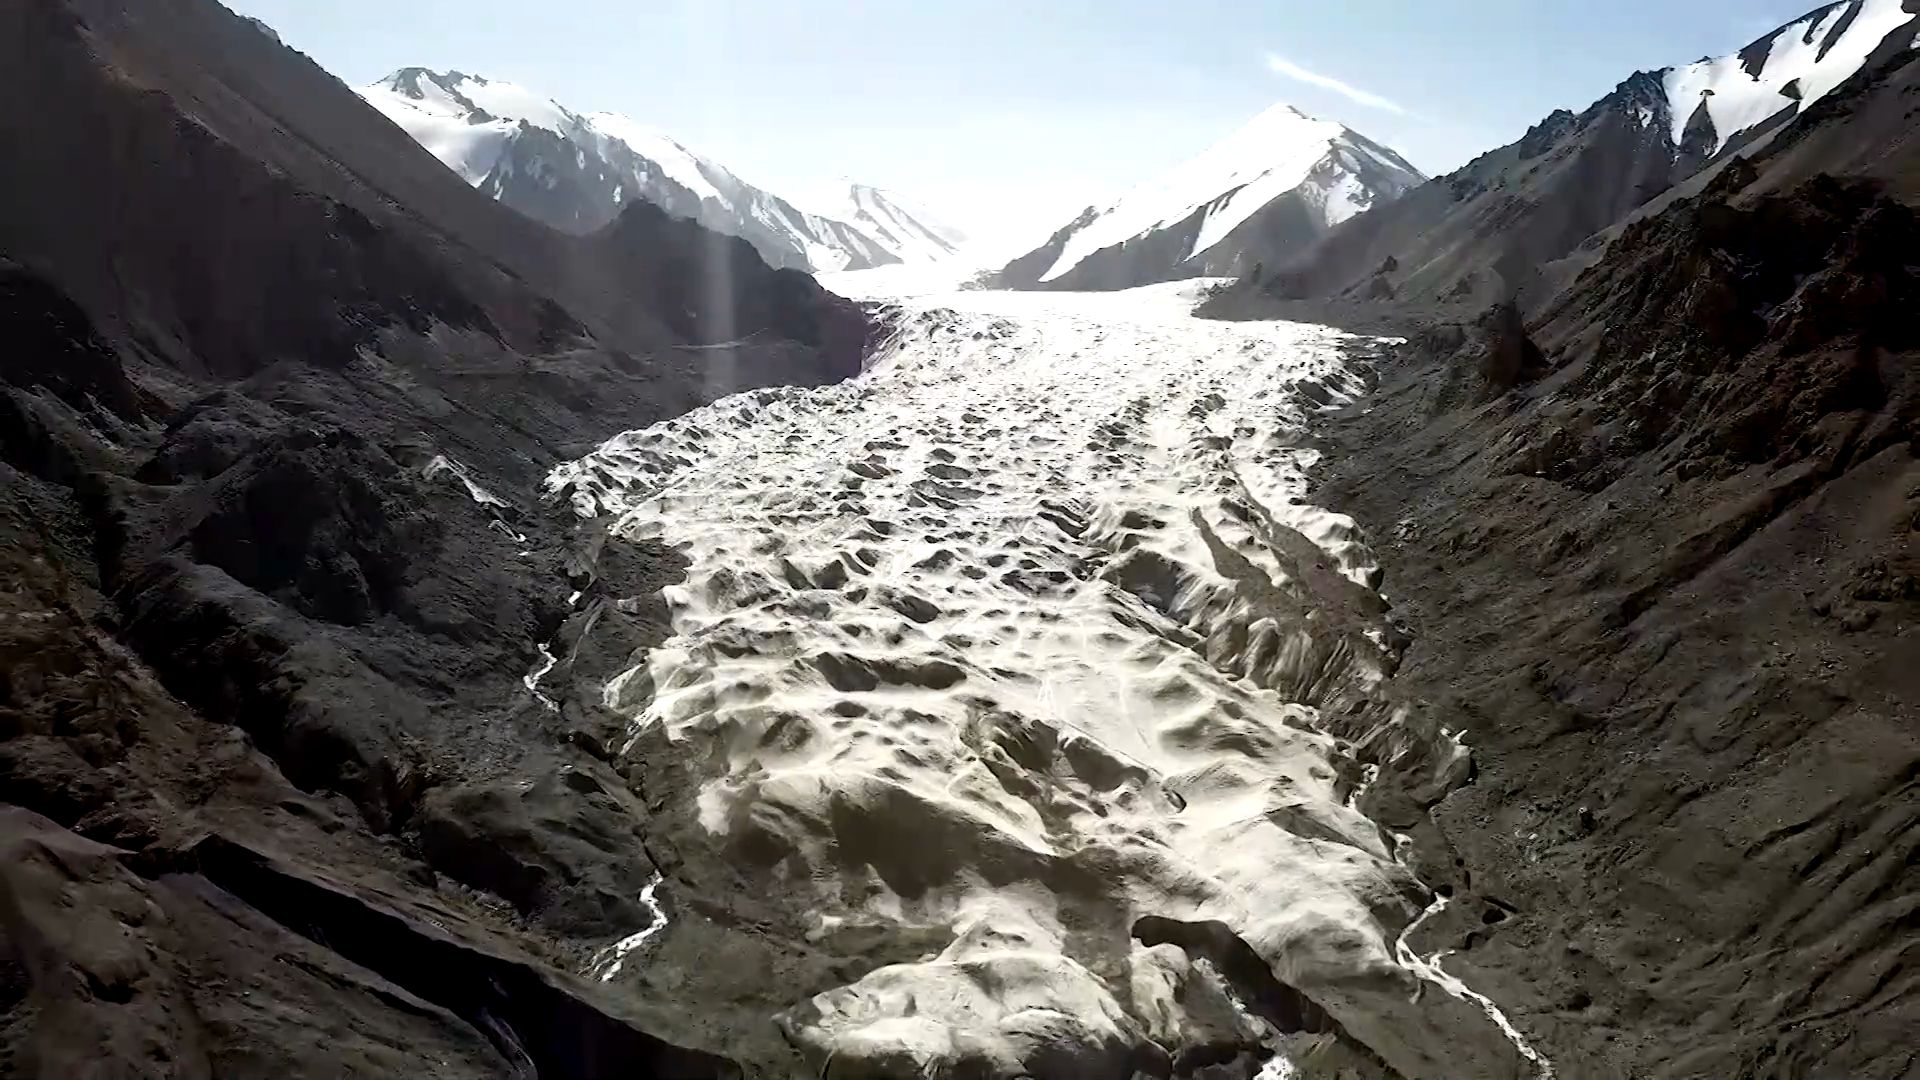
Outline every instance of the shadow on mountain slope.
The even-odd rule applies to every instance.
[[[602,759],[617,724],[564,668],[536,694],[526,682],[548,642],[596,611],[594,650],[645,651],[665,628],[623,598],[649,596],[679,565],[671,551],[643,545],[606,564],[591,534],[542,510],[532,486],[556,460],[618,432],[754,385],[829,382],[857,372],[869,333],[866,316],[796,272],[771,270],[745,245],[639,206],[594,236],[561,236],[471,190],[333,77],[210,0],[32,0],[0,9],[0,601],[0,802],[10,803],[0,953],[2,1057],[29,1075],[66,1075],[77,1061],[124,1076],[364,1074],[602,1076],[613,1066],[687,1076],[730,1075],[732,1062],[672,1043],[756,1056],[718,1017],[615,998],[576,977],[597,950],[650,923],[644,810]],[[276,868],[281,885],[210,870],[212,849]],[[346,943],[377,923],[393,948],[385,957]]]

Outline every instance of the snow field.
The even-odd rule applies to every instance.
[[[1777,31],[1758,75],[1749,74],[1738,53],[1670,69],[1664,75],[1671,125],[1670,138],[1677,146],[1683,138],[1686,126],[1704,99],[1714,127],[1716,154],[1733,136],[1791,106],[1797,114],[1839,86],[1862,67],[1867,57],[1889,33],[1912,18],[1900,0],[1865,0],[1838,40],[1828,45],[1828,38],[1843,26],[1849,3],[1837,3]],[[1790,83],[1797,92],[1797,98],[1788,95]]]

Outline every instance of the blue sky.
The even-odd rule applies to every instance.
[[[525,84],[576,110],[619,110],[673,135],[753,182],[801,198],[845,176],[895,189],[975,231],[1045,232],[1077,211],[1191,155],[1277,100],[1342,123],[1398,149],[1427,172],[1442,172],[1509,140],[1555,107],[1582,108],[1632,72],[1729,52],[1816,3],[1724,0],[1047,0],[227,0],[352,84],[368,83],[403,65],[451,68]]]

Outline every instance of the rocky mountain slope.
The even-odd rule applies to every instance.
[[[1764,138],[1826,95],[1884,50],[1912,17],[1900,0],[1845,0],[1825,5],[1728,55],[1678,67],[1636,73],[1580,114],[1558,110],[1528,131],[1526,135],[1335,229],[1321,241],[1281,263],[1270,261],[1256,276],[1264,292],[1288,299],[1394,298],[1411,303],[1481,305],[1520,293],[1541,300],[1563,283],[1550,264],[1574,254],[1584,241],[1713,164]]]
[[[1410,341],[1375,367],[1376,392],[1325,421],[1316,501],[1354,514],[1379,547],[1388,591],[1414,635],[1393,691],[1426,706],[1473,751],[1473,781],[1437,799],[1371,807],[1379,820],[1414,837],[1423,877],[1450,884],[1458,917],[1434,921],[1419,937],[1472,985],[1485,988],[1564,1076],[1909,1076],[1914,1068],[1910,1033],[1920,1021],[1920,982],[1913,969],[1920,834],[1920,687],[1909,659],[1920,647],[1920,347],[1911,313],[1920,305],[1920,149],[1911,139],[1920,97],[1919,11],[1793,122],[1616,229],[1568,286],[1535,302],[1531,320],[1509,303],[1470,323],[1435,322],[1422,308],[1387,303],[1322,305],[1329,316],[1397,320]]]
[[[997,285],[1010,288],[1113,289],[1188,277],[1237,275],[1282,258],[1315,241],[1330,228],[1419,184],[1425,178],[1396,153],[1338,124],[1313,119],[1286,105],[1275,105],[1236,132],[1166,174],[1144,182],[1107,207],[1090,207],[1036,250],[1014,260],[997,274]]]
[[[868,197],[866,207],[852,206],[845,220],[807,212],[774,194],[743,181],[721,165],[624,116],[612,112],[578,113],[513,84],[455,72],[439,73],[416,67],[403,69],[359,93],[469,183],[500,202],[552,227],[572,232],[592,232],[614,220],[625,206],[640,200],[714,230],[746,239],[771,266],[821,271],[860,270],[921,258],[946,246],[936,233],[883,200]]]
[[[532,486],[550,464],[640,417],[667,417],[746,386],[829,382],[857,371],[869,331],[866,317],[798,272],[771,269],[746,245],[640,203],[586,237],[554,232],[476,192],[319,67],[210,0],[37,0],[0,7],[0,711],[0,1069],[21,1076],[732,1075],[730,1062],[654,1033],[651,1019],[582,976],[596,954],[648,922],[649,858],[632,838],[633,796],[591,751],[592,710],[553,711],[523,684],[577,593],[606,577],[671,574],[670,552],[622,552],[618,568],[596,564],[591,536],[541,516]],[[631,648],[658,632],[639,609],[607,617]]]

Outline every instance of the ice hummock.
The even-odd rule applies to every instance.
[[[1143,916],[1221,924],[1370,1046],[1415,1046],[1474,1075],[1522,1075],[1527,1051],[1485,1006],[1394,947],[1426,896],[1351,794],[1366,775],[1327,721],[1385,677],[1387,646],[1364,626],[1384,610],[1366,592],[1376,566],[1353,521],[1308,505],[1303,423],[1361,392],[1340,332],[1299,324],[1210,322],[1189,315],[1206,279],[1100,294],[971,291],[894,300],[891,338],[859,377],[827,387],[757,389],[615,439],[550,473],[546,490],[585,517],[612,516],[610,541],[663,541],[687,557],[686,580],[665,590],[674,634],[605,686],[603,704],[630,722],[621,757],[672,773],[649,844],[676,851],[675,895],[764,890],[825,954],[886,955],[778,1015],[782,1031],[813,1060],[890,1076],[1017,1058],[1036,1014],[1062,1056],[1199,1030],[1187,1003],[1223,994],[1207,965],[1130,937]],[[1255,1040],[1284,1052],[1280,1031]],[[1076,1075],[1104,1075],[1089,1055]],[[1287,1075],[1279,1051],[1266,1075]]]

